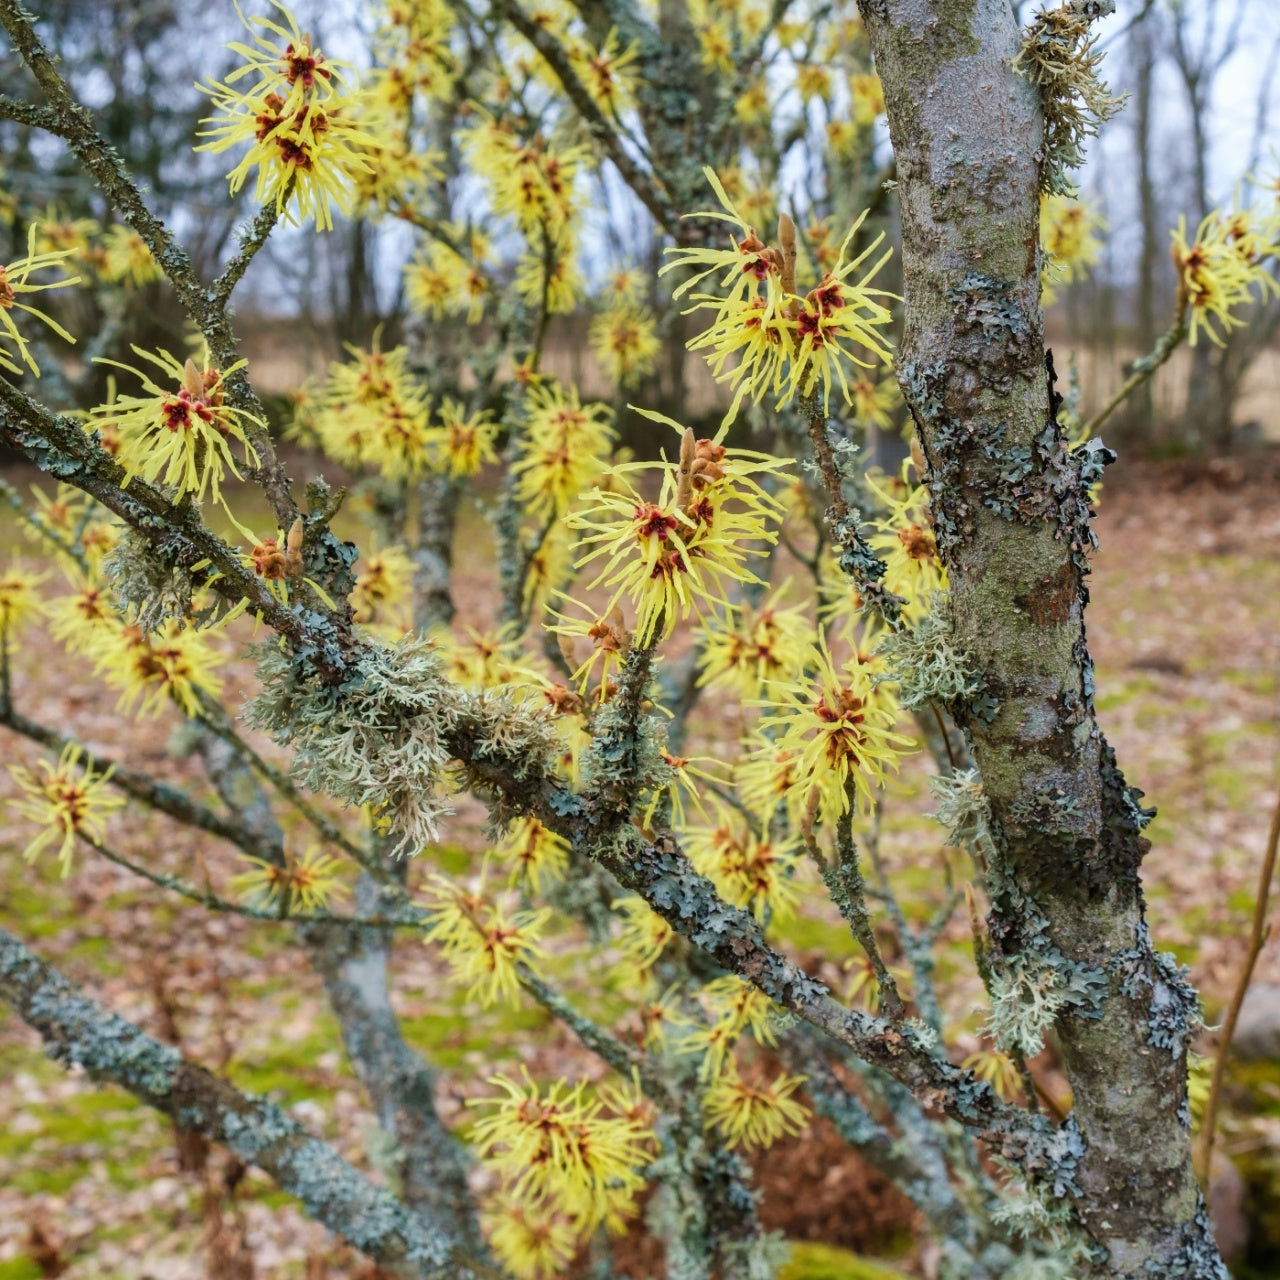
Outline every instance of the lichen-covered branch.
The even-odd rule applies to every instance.
[[[88,997],[6,931],[0,929],[0,997],[43,1038],[47,1054],[64,1065],[81,1067],[96,1079],[122,1087],[181,1126],[226,1146],[240,1159],[263,1170],[311,1214],[363,1254],[413,1280],[484,1280],[497,1274],[492,1268],[467,1256],[446,1224],[410,1210],[351,1166],[327,1144],[311,1136],[274,1104],[241,1092]]]

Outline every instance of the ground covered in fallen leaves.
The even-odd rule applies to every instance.
[[[1261,452],[1212,464],[1133,464],[1108,475],[1100,511],[1088,635],[1097,661],[1099,716],[1129,778],[1160,808],[1145,869],[1153,933],[1191,969],[1213,1022],[1236,978],[1269,820],[1280,780],[1280,453]],[[63,1275],[70,1280],[373,1276],[260,1175],[173,1133],[167,1122],[115,1089],[97,1087],[45,1061],[31,1032],[0,1009],[0,1280]],[[316,978],[291,944],[288,927],[208,914],[169,899],[117,867],[79,855],[73,876],[62,882],[51,860],[31,868],[21,858],[30,828],[0,805],[0,922],[111,1006],[249,1090],[269,1095],[358,1164],[377,1171],[375,1131]],[[433,950],[406,936],[396,950],[394,996],[408,1038],[441,1069],[440,1109],[448,1124],[465,1129],[465,1105],[493,1071],[526,1065],[536,1078],[600,1074],[600,1067],[538,1009],[481,1011],[451,989]],[[757,1161],[768,1225],[793,1237],[887,1256],[910,1275],[928,1270],[910,1207],[820,1124]],[[177,783],[198,775],[169,719],[134,725],[116,717],[113,697],[77,661],[41,644],[14,655],[14,689],[25,714],[77,732],[92,746]],[[944,854],[923,793],[924,763],[913,762],[887,796],[880,839],[895,885],[914,918],[925,918],[940,900]],[[209,838],[132,807],[111,826],[113,842],[153,867],[224,883],[231,852]],[[782,937],[811,972],[846,990],[855,946],[815,890]],[[1235,1099],[1223,1144],[1228,1151],[1280,1150],[1279,1062]],[[972,976],[961,909],[939,969],[949,1009],[965,1026],[956,1053],[977,1049],[981,987]],[[414,867],[463,874],[476,866],[485,846],[480,811],[464,805],[448,831],[449,844]],[[552,956],[548,969],[589,1013],[617,1011],[617,995],[595,986],[576,959]],[[461,622],[485,623],[491,594],[484,573],[467,571],[460,585]],[[853,1277],[847,1261],[816,1250],[798,1256],[792,1277]],[[0,729],[0,759],[32,765],[38,752]],[[622,1253],[636,1277],[658,1265],[652,1249],[637,1238]],[[1258,980],[1280,982],[1280,942],[1263,952]],[[1049,1089],[1066,1089],[1048,1054],[1036,1067]],[[0,798],[15,789],[0,769]],[[18,472],[7,477],[24,488],[34,477]],[[232,673],[247,687],[247,665]]]

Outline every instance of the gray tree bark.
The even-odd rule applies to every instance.
[[[906,329],[897,369],[927,460],[940,550],[949,568],[956,637],[983,676],[983,694],[960,713],[989,797],[999,855],[988,869],[991,936],[1004,963],[1054,987],[1065,999],[1054,1028],[1075,1101],[1069,1130],[1079,1136],[1076,1157],[1065,1186],[1078,1218],[1097,1247],[1096,1276],[1225,1277],[1191,1167],[1185,1083],[1185,1049],[1194,1024],[1195,1000],[1175,967],[1155,954],[1148,940],[1137,868],[1148,845],[1140,833],[1146,818],[1095,721],[1091,661],[1084,634],[1089,517],[1086,461],[1065,451],[1046,374],[1039,290],[1038,205],[1043,118],[1036,90],[1012,68],[1020,37],[1008,0],[860,0],[884,88],[902,203]]]

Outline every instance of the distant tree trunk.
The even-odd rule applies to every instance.
[[[1075,1145],[1065,1194],[1101,1251],[1093,1276],[1225,1278],[1190,1161],[1185,1052],[1193,1028],[1194,998],[1175,969],[1155,956],[1148,937],[1137,870],[1148,843],[1139,834],[1145,819],[1096,723],[1083,615],[1090,529],[1079,461],[1065,452],[1048,389],[1039,298],[1038,203],[1043,120],[1037,93],[1012,67],[1020,36],[1007,0],[861,0],[884,88],[902,206],[906,325],[897,372],[924,446],[939,547],[949,568],[955,636],[982,676],[985,699],[962,714],[993,814],[998,856],[987,874],[992,941],[1007,960],[1055,983],[1087,988],[1091,994],[1065,1006],[1054,1027],[1075,1103],[1063,1140]]]
[[[1138,355],[1144,354],[1152,349],[1158,336],[1157,303],[1163,236],[1153,173],[1152,99],[1156,56],[1152,16],[1148,13],[1135,26],[1130,39],[1136,74],[1133,98],[1135,151],[1137,163],[1139,213],[1141,233],[1136,300],[1135,337]],[[1155,425],[1152,383],[1148,380],[1130,399],[1126,414],[1126,424],[1133,437],[1143,441],[1151,441]]]

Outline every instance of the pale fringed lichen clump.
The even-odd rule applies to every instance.
[[[414,635],[394,646],[372,646],[360,657],[353,677],[340,687],[330,686],[313,677],[284,648],[264,648],[258,665],[262,688],[247,706],[246,720],[295,748],[291,772],[297,782],[354,806],[370,805],[396,839],[396,853],[414,853],[436,838],[438,819],[446,809],[436,792],[450,754],[442,738],[454,716],[457,691],[442,675],[434,645]]]
[[[955,646],[952,628],[946,612],[947,597],[941,593],[933,593],[929,612],[911,627],[889,632],[879,643],[876,652],[885,659],[889,676],[897,685],[898,701],[904,709],[914,709],[936,702],[944,704],[976,693],[979,687],[970,658]]]
[[[121,525],[114,545],[102,561],[102,574],[111,588],[120,613],[147,634],[157,631],[170,619],[185,620],[193,613],[193,586],[189,572],[175,565],[165,565],[157,557],[152,543],[142,532]]]
[[[1096,37],[1089,32],[1092,21],[1115,11],[1114,0],[1070,0],[1060,7],[1040,13],[1023,33],[1022,45],[1014,64],[1040,91],[1044,116],[1044,133],[1041,189],[1049,194],[1075,195],[1075,185],[1068,174],[1083,163],[1085,139],[1096,135],[1100,124],[1114,116],[1123,105],[1124,97],[1112,94],[1097,73],[1104,54],[1095,50]]]
[[[957,771],[949,775],[934,775],[927,780],[938,807],[932,815],[946,831],[948,846],[969,850],[981,866],[985,865],[994,846],[990,803],[978,771],[970,769]]]
[[[1069,1001],[1069,994],[1058,985],[1058,976],[1052,968],[1046,968],[1040,972],[1031,972],[1024,968],[1008,968],[992,973],[990,992],[992,1003],[990,1015],[981,1032],[1004,1051],[1016,1053],[1028,1058],[1034,1057],[1043,1050],[1045,1033],[1051,1029],[1059,1014]]]
[[[340,686],[326,685],[281,647],[262,650],[258,669],[263,689],[248,704],[246,720],[295,750],[291,774],[302,786],[326,793],[351,806],[370,806],[378,822],[394,840],[396,854],[412,854],[437,838],[437,822],[450,809],[438,793],[454,751],[449,742],[467,741],[467,763],[456,762],[462,788],[486,796],[493,788],[487,771],[500,769],[506,784],[531,787],[552,773],[559,746],[552,721],[524,703],[518,690],[506,689],[475,692],[461,689],[445,676],[437,646],[417,634],[390,645],[371,645],[357,660],[353,676]],[[521,811],[506,791],[493,797],[492,817],[501,824]]]

